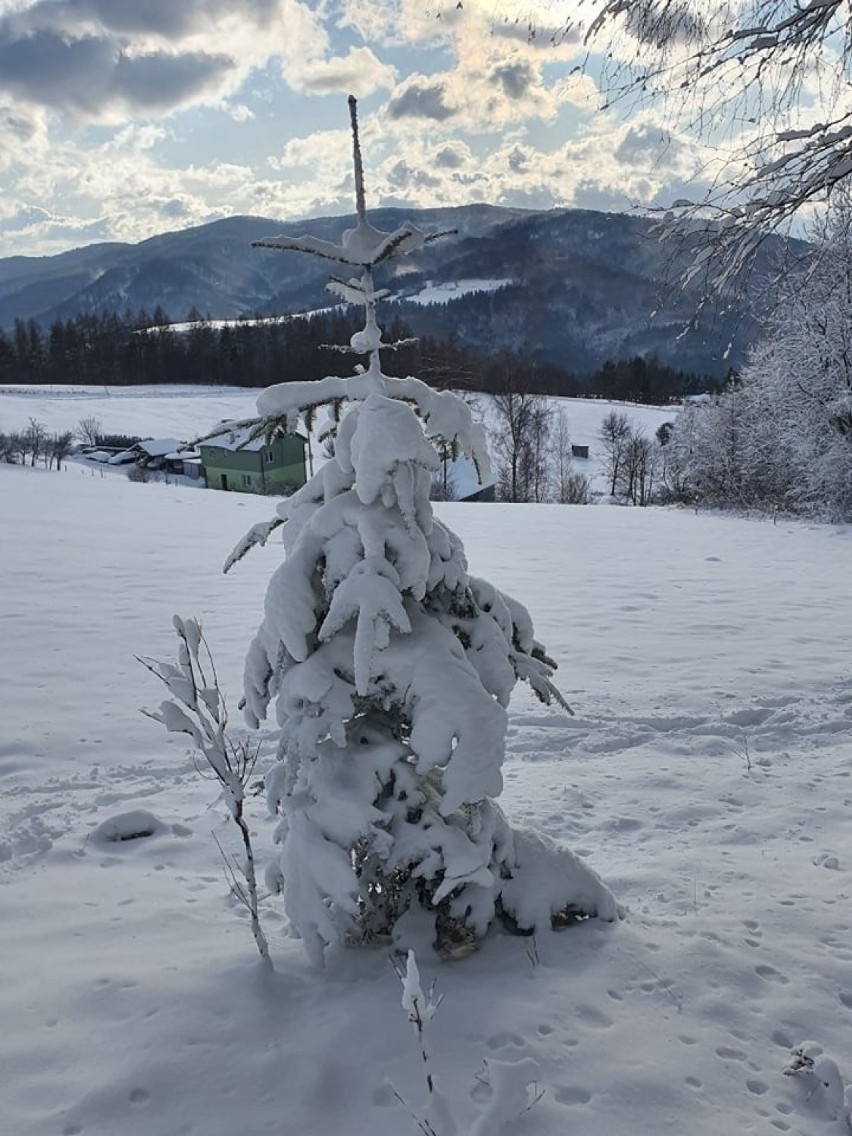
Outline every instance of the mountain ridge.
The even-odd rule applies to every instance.
[[[428,209],[375,209],[370,219],[378,228],[393,229],[407,219],[424,228],[453,228],[455,240],[432,244],[399,264],[387,283],[396,297],[395,310],[418,334],[453,335],[478,347],[522,350],[581,374],[610,359],[651,355],[677,368],[720,375],[741,361],[756,332],[755,313],[748,302],[722,320],[694,319],[698,294],[674,290],[661,294],[668,256],[653,235],[653,223],[642,217],[585,210],[527,210],[484,204]],[[46,257],[0,257],[0,327],[11,329],[16,319],[34,319],[44,326],[88,312],[165,309],[173,319],[182,320],[191,308],[218,319],[306,310],[327,305],[327,265],[314,260],[251,247],[252,240],[308,232],[334,241],[354,220],[349,214],[292,222],[240,215],[153,236],[139,243],[107,242]],[[410,300],[424,286],[469,279],[512,281],[495,291],[449,297],[446,303],[426,305]]]

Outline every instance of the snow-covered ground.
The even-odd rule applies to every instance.
[[[783,1076],[791,1045],[813,1039],[852,1077],[852,781],[852,669],[847,630],[852,620],[852,530],[659,510],[448,504],[440,512],[465,540],[471,566],[528,604],[577,716],[568,719],[521,696],[513,703],[503,803],[513,819],[532,824],[586,856],[630,910],[620,925],[583,924],[532,940],[495,934],[478,954],[458,963],[420,966],[445,999],[431,1026],[437,1078],[465,1134],[487,1098],[482,1062],[537,1062],[542,1100],[505,1129],[507,1136],[777,1135],[840,1136],[840,1107],[817,1081]],[[397,1136],[415,1130],[391,1085],[417,1110],[425,1098],[421,1061],[385,951],[348,952],[337,973],[312,972],[269,898],[262,905],[276,963],[274,975],[260,969],[242,909],[230,898],[211,831],[233,847],[214,785],[200,777],[183,745],[137,712],[162,694],[132,655],[172,656],[171,613],[201,616],[233,706],[246,649],[279,548],[258,549],[223,578],[220,563],[246,529],[272,512],[264,499],[4,466],[0,468],[2,733],[0,743],[0,1131],[18,1136],[266,1136]],[[136,807],[151,810],[161,826],[149,837],[117,843],[98,835],[97,826]],[[271,823],[257,799],[252,817],[260,859],[269,859]],[[182,434],[187,426],[158,417],[150,432]]]

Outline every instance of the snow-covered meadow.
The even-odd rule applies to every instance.
[[[620,925],[587,923],[532,939],[493,934],[480,952],[458,963],[420,966],[445,1000],[430,1026],[437,1078],[465,1134],[488,1101],[483,1062],[537,1062],[542,1099],[505,1129],[508,1136],[771,1133],[836,1136],[845,1131],[837,1083],[783,1075],[793,1045],[814,1040],[852,1080],[852,907],[850,903],[852,664],[845,630],[852,618],[852,530],[652,509],[446,505],[438,508],[465,543],[471,567],[525,602],[560,669],[556,677],[576,712],[572,719],[519,695],[513,700],[503,803],[512,820],[529,823],[587,857],[629,910]],[[234,707],[244,658],[279,551],[274,540],[223,577],[220,564],[246,528],[271,514],[269,500],[2,466],[0,470],[0,521],[2,525],[0,819],[0,1130],[20,1136],[132,1136],[265,1134],[397,1136],[414,1128],[395,1091],[416,1111],[426,1098],[419,1052],[402,1008],[400,985],[383,950],[347,953],[338,972],[312,972],[270,898],[261,905],[277,971],[260,970],[242,908],[231,899],[211,832],[233,847],[223,807],[183,746],[137,712],[163,695],[132,656],[173,654],[172,612],[200,616]],[[160,822],[151,836],[110,842],[99,826],[136,807],[148,809]],[[75,409],[70,424],[94,412],[108,429],[184,434],[186,423],[109,420],[101,409]],[[258,798],[251,813],[258,855],[269,859],[272,824]],[[247,412],[222,404],[215,418]]]
[[[24,431],[31,417],[44,424],[50,433],[72,430],[85,418],[97,418],[105,432],[151,437],[172,437],[189,440],[207,432],[223,419],[244,419],[256,415],[257,390],[193,385],[179,386],[161,385],[146,387],[54,387],[0,388],[0,431]],[[655,407],[600,400],[549,398],[551,406],[565,408],[571,443],[589,446],[590,459],[575,461],[577,471],[588,475],[596,491],[605,492],[608,480],[603,471],[603,452],[599,439],[601,422],[611,410],[626,415],[637,428],[652,437],[662,423],[674,420],[678,406]],[[457,472],[458,489],[472,493],[476,487],[472,470],[462,459]],[[476,400],[478,413],[489,430],[497,425],[487,395]],[[315,459],[320,460],[320,448],[314,440]],[[119,466],[116,472],[123,476],[126,471]]]
[[[49,431],[74,430],[82,419],[93,417],[101,423],[105,432],[142,436],[190,438],[207,432],[223,419],[241,419],[253,416],[258,392],[252,389],[229,387],[156,385],[152,386],[107,388],[96,386],[72,387],[8,387],[0,389],[0,429],[12,431],[25,429],[31,417],[43,422]]]

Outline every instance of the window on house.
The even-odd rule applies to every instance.
[[[252,487],[252,476],[249,474],[242,474],[242,480],[243,486],[248,487]]]
[[[273,449],[268,449],[265,453],[265,459],[267,464],[271,464],[274,460],[275,455]]]

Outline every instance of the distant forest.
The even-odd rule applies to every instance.
[[[278,382],[319,379],[325,375],[352,373],[352,356],[336,350],[317,350],[322,345],[345,345],[361,324],[362,316],[339,310],[266,322],[244,321],[216,327],[195,311],[188,313],[189,329],[175,332],[167,326],[173,322],[160,307],[151,315],[145,312],[86,314],[51,324],[45,331],[36,320],[17,320],[10,336],[0,330],[0,386],[37,384],[125,386],[185,383],[260,388]],[[433,385],[484,391],[515,389],[544,394],[601,398],[656,404],[718,388],[716,379],[669,368],[653,359],[636,358],[608,363],[592,374],[578,375],[557,365],[503,350],[491,354],[468,346],[454,337],[442,339],[426,336],[385,354],[385,371],[390,374],[414,374]],[[412,338],[409,328],[398,318],[386,328],[386,339],[396,341]]]

